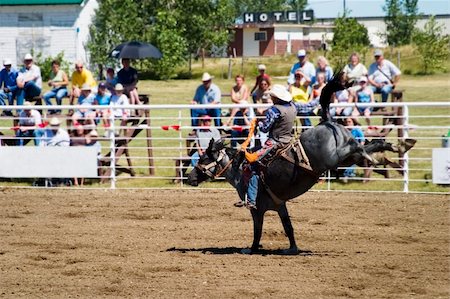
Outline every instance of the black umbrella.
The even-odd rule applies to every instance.
[[[119,45],[110,53],[110,57],[118,58],[140,59],[145,58],[153,58],[160,59],[162,56],[161,52],[154,46],[150,44],[142,42],[136,41],[129,42],[123,43]]]

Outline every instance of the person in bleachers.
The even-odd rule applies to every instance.
[[[258,64],[258,70],[259,74],[256,78],[255,84],[250,93],[251,94],[254,101],[254,103],[256,103],[255,101],[256,93],[260,86],[261,82],[263,79],[267,81],[269,84],[270,87],[271,78],[266,72],[266,67],[264,64],[260,64],[259,66]]]
[[[72,74],[72,89],[71,94],[69,100],[70,105],[73,105],[74,101],[74,99],[80,97],[81,93],[81,87],[86,84],[92,89],[96,89],[97,83],[94,78],[92,74],[89,70],[85,69],[83,62],[79,61],[78,60],[75,64],[75,70]]]
[[[22,146],[26,145],[32,138],[35,145],[39,145],[40,140],[39,139],[39,135],[38,133],[39,127],[42,123],[42,119],[41,115],[38,110],[31,108],[31,103],[26,101],[23,105],[28,107],[19,113],[19,118],[18,129],[16,132],[16,136],[18,139],[17,145]]]
[[[373,108],[361,104],[371,103],[375,103],[373,90],[368,85],[368,81],[367,77],[363,76],[358,81],[360,88],[356,93],[356,101],[358,104],[353,114],[354,115],[356,116],[363,115],[366,119],[367,124],[370,125],[370,116],[372,112]]]
[[[33,58],[31,54],[26,54],[24,58],[24,65],[19,72],[17,79],[17,105],[23,105],[25,99],[31,100],[35,97],[40,96],[42,89],[42,82],[41,71],[39,67],[33,63]]]
[[[14,100],[16,97],[18,89],[17,85],[17,81],[18,71],[12,67],[12,63],[10,59],[7,58],[3,60],[3,64],[4,68],[0,72],[0,105],[4,105],[8,104],[10,105],[14,105]],[[3,110],[1,116],[13,116],[11,110]]]
[[[360,62],[360,58],[358,54],[355,52],[350,55],[349,59],[349,63],[344,67],[343,71],[345,76],[345,80],[351,84],[355,86],[358,86],[358,79],[363,76],[367,76],[368,72],[366,67]]]
[[[191,157],[191,164],[194,168],[197,164],[200,156],[204,154],[209,145],[211,139],[214,139],[214,141],[218,141],[221,138],[219,130],[216,128],[211,126],[212,119],[209,115],[205,115],[200,118],[199,126],[195,129],[196,135],[196,142],[197,150]]]
[[[77,105],[80,105],[84,107],[74,112],[72,116],[72,123],[76,126],[80,121],[84,124],[88,124],[95,125],[95,119],[96,113],[91,107],[95,101],[95,95],[91,92],[91,88],[89,84],[85,83],[81,88],[80,96],[78,98]]]
[[[57,60],[53,60],[51,66],[52,66],[52,70],[50,74],[50,80],[48,81],[48,85],[52,89],[44,94],[43,98],[46,104],[46,105],[52,106],[51,98],[55,98],[58,106],[62,105],[62,99],[68,95],[67,87],[69,83],[68,76],[64,71],[60,69],[60,62]],[[60,114],[62,110],[58,109],[48,109],[49,114]]]
[[[130,58],[122,58],[122,63],[123,67],[117,74],[117,82],[123,85],[124,90],[124,94],[129,98],[130,104],[137,105],[141,104],[137,90],[138,74],[136,69],[130,66]]]
[[[106,79],[105,84],[108,91],[110,93],[113,95],[115,94],[115,86],[118,82],[118,79],[113,68],[108,68],[106,72]]]
[[[400,78],[401,72],[393,63],[388,60],[384,59],[383,52],[377,48],[374,53],[375,62],[370,65],[368,72],[368,76],[369,82],[374,93],[381,93],[382,102],[387,102],[389,95],[394,88],[396,83],[398,82]]]
[[[199,122],[199,117],[206,115],[209,115],[214,121],[216,127],[221,127],[221,108],[210,108],[206,109],[201,107],[201,105],[206,104],[221,104],[221,92],[218,86],[211,82],[213,78],[209,73],[205,72],[202,76],[202,84],[197,88],[193,99],[191,102],[191,104],[199,105],[199,108],[191,109],[191,125],[194,127],[198,126]]]
[[[351,92],[347,89],[342,89],[344,90],[337,91],[333,94],[332,99],[333,103],[353,103],[354,97]],[[353,112],[354,107],[352,106],[348,106],[350,107],[331,107],[330,110],[330,115],[334,117],[335,116],[351,116]]]
[[[316,74],[317,75],[320,73],[324,73],[325,77],[325,82],[327,82],[331,80],[333,76],[333,70],[329,64],[327,59],[323,56],[319,56],[317,59],[317,63]]]
[[[310,85],[314,84],[316,79],[316,70],[313,64],[310,62],[308,60],[306,52],[304,49],[300,49],[297,54],[297,55],[299,61],[292,66],[288,77],[288,84],[292,85],[295,81],[295,72],[299,69],[300,69],[302,73],[310,79]]]
[[[62,147],[70,146],[70,138],[68,132],[64,129],[60,127],[61,121],[56,117],[52,117],[49,123],[50,127],[44,130],[43,129],[40,145],[43,146],[64,146]]]

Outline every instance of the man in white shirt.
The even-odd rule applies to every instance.
[[[17,79],[17,88],[18,86],[17,95],[17,105],[23,105],[25,99],[32,99],[32,98],[40,95],[42,88],[42,80],[40,68],[33,63],[33,58],[30,54],[26,54],[24,58],[24,65],[19,72]]]
[[[53,117],[50,121],[49,126],[50,124],[50,128],[46,129],[42,132],[41,133],[42,137],[40,145],[43,146],[70,146],[70,137],[68,133],[65,129],[60,128],[60,121],[57,117]]]
[[[297,55],[299,62],[295,63],[291,68],[288,78],[288,84],[291,85],[295,82],[295,74],[296,70],[300,69],[302,73],[303,73],[311,79],[310,86],[311,86],[315,83],[316,79],[316,69],[312,63],[308,61],[308,60],[305,49],[302,49],[298,51]]]
[[[373,89],[374,93],[381,93],[382,102],[387,102],[389,95],[400,78],[401,72],[393,63],[388,60],[384,59],[382,50],[378,49],[374,51],[375,62],[370,65],[368,73],[369,76],[368,79],[372,89]]]

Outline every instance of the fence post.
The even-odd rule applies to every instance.
[[[180,177],[180,186],[183,187],[183,167],[184,167],[182,158],[183,154],[183,137],[181,128],[182,124],[181,122],[181,118],[182,114],[180,109],[178,112],[178,123],[180,130],[178,131],[179,133],[179,152],[180,170],[181,168]],[[177,170],[176,172],[176,176],[175,180],[177,180],[178,172]]]
[[[117,188],[116,187],[116,183],[115,162],[115,124],[114,113],[112,109],[111,109],[109,117],[111,134],[110,132],[109,136],[110,134],[110,160],[111,158],[110,166],[111,172],[110,176],[111,184],[110,188],[113,189]]]
[[[403,173],[404,185],[403,192],[408,193],[409,191],[409,156],[408,152],[404,152],[406,153],[403,153]],[[403,105],[403,114],[404,120],[402,125],[404,126],[403,133],[403,140],[409,138],[409,132],[408,128],[409,124],[409,110],[407,105]]]

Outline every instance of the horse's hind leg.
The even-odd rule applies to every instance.
[[[287,204],[282,204],[278,210],[278,213],[285,231],[290,243],[290,245],[289,249],[283,251],[284,254],[290,254],[294,255],[299,253],[299,251],[297,247],[294,235],[294,231],[288,212],[286,205]]]

